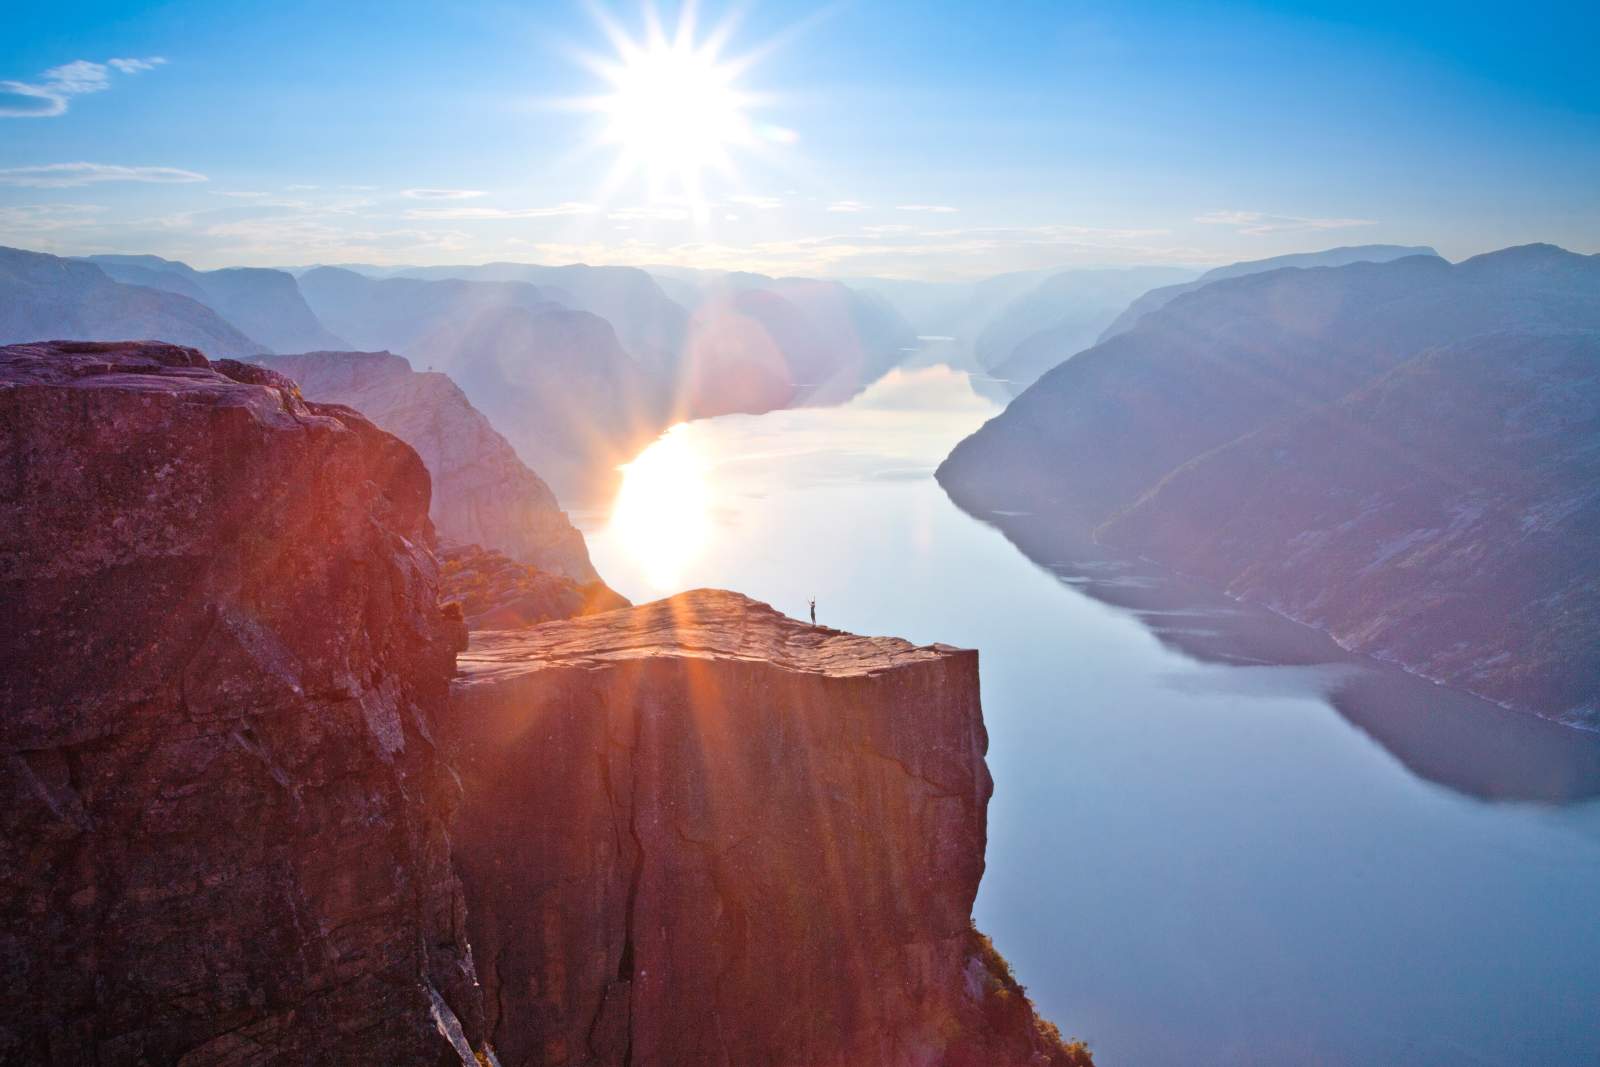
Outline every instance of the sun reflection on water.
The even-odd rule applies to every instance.
[[[606,533],[627,553],[645,578],[658,592],[676,592],[688,568],[707,548],[710,529],[710,462],[695,443],[688,426],[681,424],[670,429],[622,469],[622,481],[611,512]]]

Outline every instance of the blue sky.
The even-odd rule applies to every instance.
[[[729,147],[729,170],[704,173],[696,198],[632,172],[614,181],[618,145],[600,144],[608,116],[572,104],[609,91],[581,57],[614,53],[593,8],[575,4],[432,4],[178,3],[36,4],[9,14],[0,47],[0,243],[64,253],[149,251],[202,265],[514,260],[666,263],[800,273],[962,277],[1049,265],[1208,264],[1346,243],[1429,243],[1451,258],[1534,239],[1600,252],[1600,17],[1591,5],[1260,5],[876,2],[702,6],[701,34],[736,14],[722,58],[754,57],[734,80],[752,142]],[[639,5],[603,8],[637,40],[645,35]],[[680,8],[662,4],[661,21],[674,27]]]

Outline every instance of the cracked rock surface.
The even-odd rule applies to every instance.
[[[1068,1062],[1040,1031],[1015,982],[1006,987],[977,949],[969,913],[983,869],[986,806],[990,793],[975,652],[813,628],[733,592],[698,590],[639,607],[514,631],[478,632],[460,662],[451,713],[465,798],[454,841],[494,1044],[504,1064],[989,1065]]]
[[[481,1009],[446,832],[459,792],[433,742],[458,631],[438,611],[427,474],[413,451],[347,408],[303,403],[291,382],[267,371],[159,343],[49,343],[0,348],[0,898],[0,1064],[460,1063],[459,1046],[481,1036]]]

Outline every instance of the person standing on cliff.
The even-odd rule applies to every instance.
[[[814,628],[816,625],[816,601],[814,597],[809,600],[810,621]]]

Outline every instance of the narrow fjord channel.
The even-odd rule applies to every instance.
[[[579,518],[600,573],[636,603],[698,585],[736,588],[801,618],[813,596],[823,625],[979,648],[995,795],[990,809],[988,863],[975,917],[1011,961],[1045,1016],[1090,1041],[1105,1064],[1589,1064],[1600,1057],[1600,738],[1512,714],[1336,650],[1304,629],[1177,586],[1142,598],[1118,595],[1162,580],[1102,563],[1033,562],[997,529],[955,508],[931,476],[950,446],[998,410],[954,371],[895,372],[847,406],[705,420],[672,429],[633,465],[615,504]],[[1228,647],[1293,649],[1283,656],[1218,653]]]

